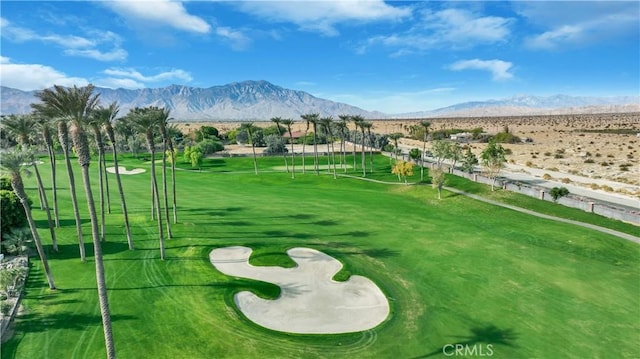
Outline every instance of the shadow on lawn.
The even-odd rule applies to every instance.
[[[57,329],[86,330],[90,327],[101,326],[102,322],[100,315],[86,314],[82,314],[67,312],[62,312],[52,313],[48,312],[43,314],[37,313],[27,313],[19,316],[19,325],[20,331],[27,332],[43,332]],[[135,319],[136,316],[112,314],[111,317],[112,322]]]
[[[46,255],[51,259],[76,259],[80,262],[80,251],[79,244],[76,243],[72,244],[58,244],[58,252],[53,251],[52,245],[45,245]],[[106,241],[101,243],[103,255],[108,255],[129,251],[127,242],[116,242]],[[92,240],[90,236],[88,237],[85,236],[85,241],[84,245],[87,262],[92,261],[94,253]]]
[[[426,358],[439,355],[448,357],[455,353],[455,348],[467,348],[476,350],[475,355],[480,355],[478,351],[481,347],[485,355],[488,355],[489,348],[486,345],[490,344],[495,348],[491,348],[494,354],[496,350],[495,346],[499,345],[511,347],[516,347],[515,342],[518,338],[518,334],[511,328],[501,329],[494,325],[490,324],[480,327],[475,327],[470,329],[470,335],[462,336],[454,336],[458,341],[446,344],[439,348],[429,353],[414,358],[412,359]],[[473,348],[474,345],[484,344],[485,346]]]

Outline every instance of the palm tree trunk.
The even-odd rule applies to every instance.
[[[55,228],[60,228],[59,217],[57,190],[56,167],[55,151],[53,147],[53,143],[50,131],[48,126],[45,126],[43,132],[43,137],[44,137],[50,162],[52,181],[53,204]]]
[[[48,226],[50,231],[52,242],[53,251],[58,252],[58,248],[56,236],[55,231],[55,226],[51,217],[51,212],[49,207],[48,200],[45,193],[43,183],[36,163],[34,160],[33,164],[34,172],[36,176],[38,187],[42,189],[42,193],[44,194],[43,199],[46,215],[47,213]]]
[[[104,175],[105,186],[105,190],[107,209],[107,214],[111,214],[110,194],[108,177],[106,169],[107,167],[106,161],[106,157],[104,151],[104,146],[103,148],[102,163],[102,167]]]
[[[112,148],[114,165],[115,167],[115,172],[117,184],[120,196],[121,206],[123,213],[128,244],[130,250],[134,249],[128,217],[128,213],[125,198],[120,176],[119,171],[117,156],[117,152],[115,142]]]
[[[72,202],[79,246],[80,256],[82,262],[86,261],[85,247],[82,232],[81,223],[76,194],[75,181],[68,150],[69,147],[68,130],[66,122],[60,121],[58,127],[58,131],[65,161],[69,181],[71,198]]]
[[[13,175],[11,181],[14,192],[19,199],[25,211],[26,216],[36,247],[38,254],[39,254],[48,283],[50,290],[55,290],[56,289],[52,275],[49,267],[47,258],[33,218],[31,212],[31,211],[21,178],[19,175]]]
[[[162,217],[160,205],[160,201],[158,188],[155,169],[155,161],[153,160],[155,157],[155,153],[153,141],[153,134],[148,132],[147,137],[147,141],[149,149],[151,153],[152,160],[151,165],[151,172],[152,194],[152,204],[155,204],[156,215],[158,227],[159,242],[160,248],[160,256],[161,260],[165,260],[165,249],[164,236],[162,222]]]
[[[368,128],[368,139],[370,148],[369,149],[370,167],[370,173],[373,173],[374,169],[373,171],[373,142],[371,136],[370,130]]]
[[[363,177],[366,177],[366,169],[365,142],[365,135],[364,126],[362,129],[362,138],[361,157],[361,162],[363,174]]]
[[[426,147],[426,139],[427,141],[426,129],[425,132],[423,140],[423,148],[421,156],[421,181],[424,181],[424,166]]]
[[[176,180],[176,170],[175,163],[177,159],[174,149],[172,140],[170,138],[168,142],[172,158],[171,164],[172,172],[172,187],[173,221],[175,225],[177,222],[177,211]]]
[[[99,199],[101,220],[100,221],[100,240],[105,242],[105,231],[106,227],[105,220],[106,222],[105,209],[104,183],[103,172],[104,174],[103,167],[103,161],[104,153],[99,148],[98,169],[99,189],[100,195]],[[100,144],[97,145],[100,147]]]
[[[314,125],[313,129],[314,129],[313,141],[314,147],[314,168],[316,175],[319,175],[318,159],[317,140],[317,127],[315,123],[312,125]]]
[[[291,126],[289,123],[288,128],[288,132],[290,136],[291,157],[292,169],[292,179],[295,179],[295,157],[294,146],[291,128]]]
[[[113,339],[111,320],[110,313],[103,260],[103,256],[98,226],[97,215],[90,185],[89,165],[82,165],[82,173],[87,202],[91,221],[92,234],[94,250],[94,257],[99,303],[101,313],[105,343],[108,358],[115,358],[115,347]]]
[[[353,168],[355,172],[357,169],[356,150],[356,138],[355,138],[357,134],[357,128],[356,126],[355,135],[352,137],[354,137],[351,142],[352,142],[352,146],[353,162]]]
[[[305,174],[306,168],[305,170],[306,165],[305,167],[306,147],[306,142],[307,134],[308,130],[305,130],[305,133],[303,141],[302,152],[303,152],[302,157],[302,173]]]
[[[167,162],[166,158],[167,146],[167,141],[165,138],[163,141],[162,168],[163,193],[164,199],[164,206],[166,222],[167,232],[167,238],[170,239],[172,238],[171,224],[169,218],[170,218],[169,211],[168,197],[167,184]]]

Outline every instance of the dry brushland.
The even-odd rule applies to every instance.
[[[450,130],[470,131],[474,129],[482,129],[483,134],[494,135],[507,129],[510,134],[519,137],[522,141],[503,144],[508,151],[507,159],[510,164],[537,170],[556,172],[598,180],[608,180],[630,185],[626,187],[610,188],[595,181],[591,184],[587,179],[576,184],[607,191],[617,191],[627,195],[640,196],[637,186],[640,186],[640,112],[627,113],[554,115],[486,117],[429,118],[431,132]],[[401,133],[405,136],[399,143],[404,146],[422,148],[422,142],[410,139],[410,128],[426,119],[391,119],[389,120],[371,120],[374,124],[373,132],[382,134]],[[238,128],[242,122],[184,122],[177,124],[185,134],[196,131],[200,126],[207,125],[214,126],[222,133]],[[471,140],[467,144],[477,156],[485,148],[485,143]],[[306,124],[298,118],[292,130],[304,132]],[[258,126],[265,127],[274,125],[269,121],[254,123]],[[555,174],[552,176],[566,183],[574,182],[568,177],[560,178]]]

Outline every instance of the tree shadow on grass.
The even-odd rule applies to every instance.
[[[429,353],[414,358],[412,359],[426,358],[434,356],[441,355],[448,357],[455,351],[455,348],[472,348],[474,345],[483,344],[495,346],[498,345],[510,347],[517,347],[514,342],[518,339],[518,335],[512,328],[501,329],[494,325],[490,324],[480,327],[474,327],[470,329],[471,334],[464,336],[454,336],[458,341],[446,344],[439,348]],[[484,346],[485,356],[488,349]],[[491,350],[495,353],[495,348]]]
[[[80,262],[80,251],[79,244],[75,243],[76,244],[58,244],[58,252],[53,251],[52,245],[46,245],[45,248],[48,259],[58,259],[62,260],[67,259],[76,259]],[[129,250],[127,242],[114,242],[106,241],[101,243],[103,255],[109,255],[123,252]],[[94,257],[93,244],[90,237],[89,237],[87,242],[86,239],[84,245],[87,262]]]
[[[43,314],[37,313],[26,313],[18,316],[20,332],[42,332],[59,329],[67,329],[83,331],[90,327],[101,326],[102,322],[100,315],[82,314],[67,312],[57,312],[55,313],[47,312]],[[127,315],[112,314],[111,317],[112,322],[135,319],[135,316]]]
[[[71,227],[75,227],[76,223],[74,219],[61,219],[59,220],[60,228]],[[45,219],[43,220],[35,220],[36,227],[38,228],[42,228],[49,229],[48,220]],[[90,223],[90,219],[81,219],[81,224],[85,224]],[[52,221],[53,219],[53,213],[52,215]]]

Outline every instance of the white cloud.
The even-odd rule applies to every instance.
[[[232,29],[228,27],[217,27],[215,31],[217,35],[230,42],[231,42],[231,47],[235,50],[243,50],[247,48],[251,41],[248,37],[244,35],[241,31]]]
[[[508,18],[493,16],[485,16],[461,9],[447,9],[435,12],[427,9],[421,12],[421,21],[405,32],[371,37],[357,50],[360,54],[366,52],[367,48],[378,44],[386,47],[399,48],[392,56],[399,56],[417,51],[424,51],[429,49],[446,47],[454,49],[470,48],[477,45],[494,43],[506,41],[511,33],[510,26],[515,20]]]
[[[50,87],[54,85],[73,86],[73,85],[84,86],[90,82],[85,79],[77,77],[71,77],[51,67],[40,64],[17,64],[11,63],[10,59],[6,57],[2,57],[2,66],[0,66],[0,77],[2,86],[11,87],[25,91],[38,90]]]
[[[338,34],[335,25],[339,23],[345,23],[349,24],[355,21],[366,22],[385,20],[395,21],[411,15],[410,8],[392,6],[381,0],[334,0],[332,1],[309,1],[304,3],[297,1],[246,1],[233,3],[241,10],[264,19],[276,22],[290,22],[298,25],[301,29],[319,32],[329,36],[334,36]]]
[[[186,71],[179,69],[173,69],[169,71],[165,71],[154,75],[144,75],[135,69],[127,68],[110,68],[103,71],[103,73],[109,77],[96,80],[96,84],[99,86],[114,88],[127,88],[131,89],[136,88],[142,88],[147,87],[147,83],[171,82],[176,81],[182,83],[190,82],[192,80],[192,76]]]
[[[73,35],[50,34],[42,35],[35,32],[29,29],[13,25],[7,20],[2,18],[0,22],[3,37],[16,42],[39,41],[46,43],[51,43],[63,48],[63,52],[67,55],[92,58],[101,61],[121,61],[127,59],[128,53],[121,47],[122,39],[116,34],[109,31],[89,30],[88,34],[90,38]],[[107,47],[111,49],[103,50],[99,47]]]
[[[529,22],[544,30],[525,39],[525,43],[528,47],[538,49],[557,49],[568,45],[577,46],[626,38],[639,39],[638,25],[640,21],[640,15],[637,2],[627,1],[597,2],[593,1],[579,2],[514,2],[513,6],[515,11]]]
[[[209,24],[201,18],[188,13],[182,3],[174,1],[164,0],[140,1],[122,0],[116,1],[108,1],[101,3],[121,16],[129,19],[135,22],[139,21],[145,23],[150,23],[165,26],[170,26],[176,29],[181,30],[198,33],[209,33],[211,28]]]
[[[472,70],[483,70],[491,72],[494,81],[509,80],[514,76],[510,71],[513,65],[512,63],[500,60],[487,60],[473,59],[471,60],[464,60],[453,63],[448,68],[453,71]]]

